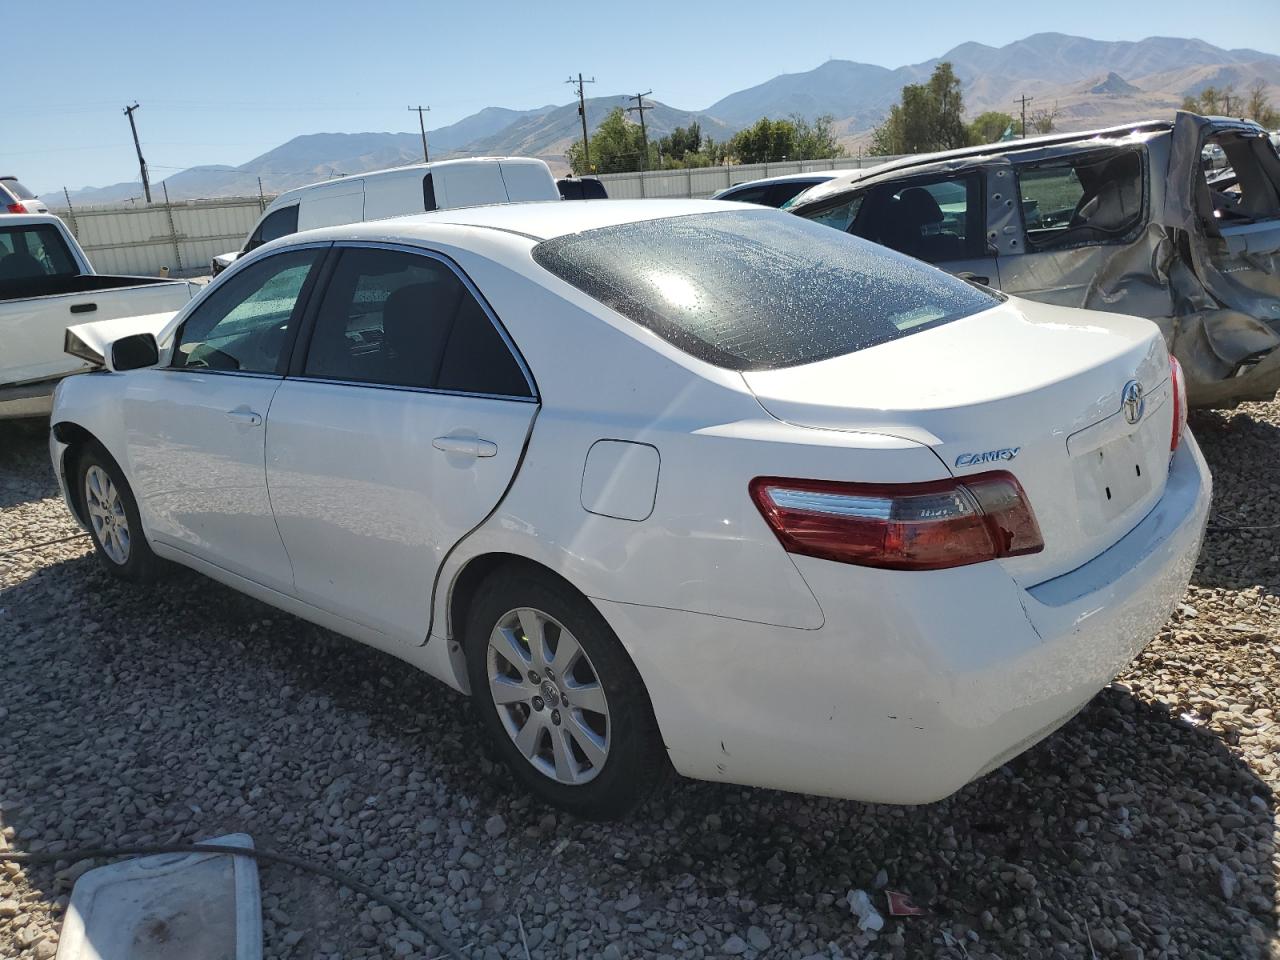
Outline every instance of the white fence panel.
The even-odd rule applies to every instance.
[[[70,227],[97,271],[106,274],[158,275],[165,267],[174,276],[207,274],[212,256],[239,248],[262,213],[263,201],[253,197],[177,202],[170,204],[96,206],[54,210]]]

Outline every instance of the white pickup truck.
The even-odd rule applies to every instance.
[[[191,299],[200,285],[184,280],[96,274],[76,240],[55,215],[13,215],[0,218],[0,419],[42,416],[50,411],[54,387],[59,379],[89,368],[90,364],[64,353],[65,330],[70,324],[177,311]]]

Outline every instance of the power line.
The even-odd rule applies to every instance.
[[[653,108],[645,104],[643,98],[651,94],[652,90],[626,98],[636,101],[636,105],[627,107],[627,112],[638,112],[642,136],[643,149],[642,164],[642,170],[647,170],[648,164],[648,148],[647,133],[644,116],[644,110]]]
[[[591,173],[591,168],[589,150],[588,125],[585,110],[585,101],[583,89],[585,83],[595,83],[595,77],[584,81],[583,76],[580,72],[576,80],[571,76],[565,83],[576,84],[579,100],[578,112],[581,120],[582,128],[584,156],[584,173]]]
[[[1021,137],[1025,139],[1026,133],[1026,125],[1027,121],[1026,112],[1027,105],[1035,99],[1031,98],[1024,94],[1013,102],[1021,104]]]
[[[431,107],[419,105],[415,107],[410,105],[407,109],[411,112],[417,111],[420,124],[420,128],[422,143],[424,162],[429,162],[427,139],[423,115],[424,111],[429,112]]]
[[[147,203],[152,203],[147,166],[142,154],[135,120],[133,115],[140,105],[136,102],[131,106],[126,106],[123,112],[128,117],[134,141],[140,168],[142,182]]]

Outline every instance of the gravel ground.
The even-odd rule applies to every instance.
[[[1276,918],[1280,631],[1280,403],[1192,418],[1216,475],[1215,517],[1186,602],[1124,676],[1049,740],[943,803],[920,808],[877,806],[681,781],[624,825],[583,823],[524,800],[485,754],[466,700],[388,657],[251,601],[195,574],[178,572],[157,591],[125,587],[100,572],[84,538],[25,549],[77,533],[56,494],[41,434],[0,427],[0,840],[18,849],[54,851],[93,845],[185,841],[234,831],[345,871],[401,900],[477,957],[1121,957],[1280,957]],[[269,865],[262,870],[267,957],[434,957],[434,951],[380,908],[327,881]],[[49,866],[0,864],[0,956],[50,958],[71,881],[88,863]],[[885,888],[909,893],[926,915],[887,918],[880,933],[861,932],[845,898],[862,889],[883,913]]]

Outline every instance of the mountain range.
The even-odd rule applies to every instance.
[[[832,115],[841,142],[852,152],[865,146],[874,127],[898,99],[903,85],[926,80],[938,63],[949,61],[962,81],[966,110],[970,117],[989,109],[1015,114],[1015,97],[1032,97],[1032,108],[1054,108],[1058,130],[1085,129],[1173,113],[1184,97],[1208,88],[1232,85],[1241,97],[1260,80],[1275,103],[1280,100],[1280,56],[1248,49],[1226,50],[1196,39],[1153,37],[1138,41],[1101,41],[1055,33],[1040,33],[998,48],[968,41],[933,59],[895,69],[833,58],[809,71],[776,76],[755,86],[729,94],[702,110],[686,111],[652,99],[645,120],[652,139],[697,120],[705,134],[722,140],[763,117]],[[419,133],[321,133],[299,136],[239,166],[213,165],[192,167],[166,178],[170,199],[257,194],[260,185],[269,194],[317,180],[420,161],[422,148]],[[432,158],[513,154],[543,157],[558,173],[566,171],[565,149],[582,134],[576,103],[521,110],[490,106],[453,124],[427,131]],[[73,203],[116,202],[141,195],[139,182],[72,191]],[[593,128],[616,106],[627,106],[629,98],[619,95],[587,99],[587,116]]]

